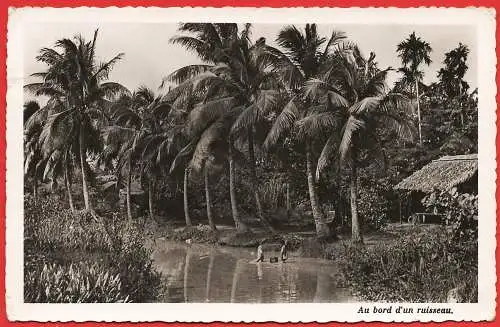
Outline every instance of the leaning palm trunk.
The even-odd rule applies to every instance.
[[[71,211],[74,212],[75,210],[74,206],[73,201],[71,190],[71,183],[69,178],[68,165],[67,158],[65,158],[64,169],[64,174],[65,184],[68,196],[68,200]]]
[[[419,137],[419,144],[422,145],[422,139],[421,120],[421,115],[419,101],[419,94],[418,81],[416,78],[415,82],[416,86],[415,90],[416,90],[417,111],[418,119]]]
[[[353,159],[351,170],[350,191],[351,214],[352,236],[352,242],[357,243],[362,243],[362,237],[360,233],[359,219],[358,215],[357,202],[357,169],[356,164]]]
[[[230,194],[230,198],[231,204],[232,214],[236,229],[239,232],[243,232],[248,230],[247,226],[241,221],[239,215],[238,211],[236,194],[235,185],[235,164],[232,152],[231,146],[230,144],[228,153],[229,167],[229,174]]]
[[[260,197],[258,192],[256,168],[255,158],[255,154],[253,138],[253,132],[252,128],[248,128],[248,146],[250,166],[250,175],[252,191],[253,192],[256,206],[257,216],[262,226],[267,230],[273,233],[275,232],[274,230],[266,218],[264,218],[263,213],[262,206],[260,201]]]
[[[130,156],[129,155],[128,162],[128,172],[126,190],[127,213],[128,220],[132,220],[132,213],[131,194],[131,190],[132,170],[132,161]]]
[[[309,148],[307,148],[306,155],[306,165],[308,186],[311,206],[316,228],[317,237],[322,239],[330,237],[330,231],[328,226],[326,223],[325,218],[321,211],[319,207],[319,203],[316,192],[316,187],[313,172],[313,165],[311,155]]]
[[[189,213],[188,194],[188,184],[189,172],[189,168],[185,168],[184,173],[184,192],[183,196],[184,202],[184,212],[185,216],[186,226],[192,226],[191,218],[190,217]]]
[[[217,231],[216,226],[213,220],[212,212],[210,195],[209,182],[209,170],[208,165],[205,164],[204,171],[205,192],[206,196],[206,204],[207,216],[209,224],[210,227],[212,231]]]
[[[150,177],[148,189],[148,197],[149,211],[150,219],[154,219],[153,196],[154,198],[154,182],[153,182]]]
[[[86,151],[84,137],[84,131],[82,127],[83,126],[80,126],[79,137],[79,150],[81,170],[82,180],[82,189],[84,198],[85,210],[91,211],[92,210],[89,193],[88,187],[87,176],[85,168],[86,162]]]

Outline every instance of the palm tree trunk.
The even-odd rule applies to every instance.
[[[85,210],[89,210],[88,211],[92,210],[89,193],[88,187],[87,178],[85,167],[86,161],[86,151],[84,137],[84,131],[82,127],[80,127],[79,136],[79,150],[80,160],[82,179],[82,188],[84,199],[85,206]]]
[[[422,139],[421,120],[421,116],[419,100],[419,93],[418,82],[417,78],[415,82],[416,88],[415,87],[416,91],[417,111],[418,119],[419,137],[419,142],[421,146],[422,144]]]
[[[275,232],[267,219],[263,215],[262,205],[261,204],[257,186],[257,178],[256,169],[255,154],[253,136],[253,131],[251,126],[248,130],[248,146],[250,166],[250,175],[252,191],[253,192],[256,206],[257,216],[262,226],[267,230],[273,233]]]
[[[233,218],[237,232],[244,232],[248,230],[248,228],[241,220],[239,216],[237,204],[237,200],[235,186],[235,164],[234,159],[232,153],[232,146],[230,143],[228,152],[229,168],[229,175],[230,197],[232,213]]]
[[[205,192],[206,196],[206,204],[207,216],[209,224],[211,230],[215,232],[217,230],[215,224],[213,220],[212,212],[210,195],[209,182],[209,168],[207,164],[205,162],[204,171]]]
[[[317,197],[316,188],[313,172],[313,165],[310,151],[309,146],[307,146],[306,155],[306,165],[308,186],[311,206],[315,223],[317,235],[318,238],[328,238],[330,235],[330,231],[328,226],[326,223],[325,218],[321,211],[319,207],[319,202]]]
[[[128,162],[128,172],[126,190],[127,213],[128,220],[132,220],[132,213],[131,194],[131,190],[132,170],[132,163],[131,158],[129,155]]]
[[[350,194],[351,212],[352,242],[357,243],[361,243],[363,240],[360,231],[358,212],[357,205],[357,169],[355,160],[353,159],[351,170],[350,187]]]
[[[192,224],[191,219],[189,213],[188,194],[188,184],[189,172],[189,168],[185,168],[184,173],[184,192],[183,196],[184,200],[184,212],[185,216],[186,226],[190,227]]]
[[[150,219],[154,219],[153,196],[154,198],[154,181],[150,178],[149,182],[148,193],[148,199],[149,209]]]
[[[291,207],[290,188],[290,184],[288,180],[286,183],[286,203],[287,215],[290,215]]]
[[[38,193],[38,185],[36,175],[36,171],[35,169],[35,174],[33,180],[33,191],[34,201],[35,205],[37,203]]]
[[[64,173],[65,185],[67,190],[68,196],[68,200],[71,211],[74,212],[75,210],[74,206],[73,201],[71,190],[71,185],[69,177],[68,166],[67,158],[65,158],[64,169]]]

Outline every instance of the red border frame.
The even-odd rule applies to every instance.
[[[475,6],[495,8],[500,16],[500,2],[496,0],[406,0],[402,1],[392,0],[316,0],[306,3],[301,0],[120,0],[2,0],[0,4],[0,34],[1,38],[0,59],[2,66],[0,72],[0,99],[6,99],[6,53],[8,8],[32,6],[45,7],[78,7],[85,6],[100,7],[115,6],[119,7],[136,6],[155,6],[159,7],[192,6],[221,7],[231,6],[248,7],[386,7],[390,6],[404,8],[428,6],[445,7],[462,7]],[[6,316],[5,291],[5,219],[5,209],[6,193],[5,184],[6,158],[5,154],[6,144],[6,101],[2,100],[0,107],[0,215],[0,262],[1,270],[0,291],[0,318],[0,326],[40,326],[44,323],[28,322],[10,322]],[[105,325],[110,327],[139,326],[163,326],[167,323],[106,323]],[[90,322],[82,323],[67,322],[69,323],[45,323],[50,326],[72,326],[87,327],[103,325],[103,323]],[[409,326],[455,326],[459,325],[468,326],[472,323],[443,322],[445,323],[410,323]],[[500,51],[499,43],[500,25],[497,19],[496,29],[497,59],[497,66],[499,65]],[[482,326],[494,326],[498,324],[496,318],[493,322],[476,323]],[[497,179],[497,190],[496,195],[497,207],[500,202],[499,184]],[[373,326],[384,326],[391,323],[358,323]],[[279,323],[261,323],[260,326],[279,327]],[[497,153],[500,149],[500,134],[496,135]],[[497,68],[496,77],[497,85],[500,84],[500,73]],[[500,104],[500,94],[497,86],[496,102]],[[190,325],[185,323],[172,323],[171,326]],[[328,323],[329,326],[339,326],[344,325],[339,323]],[[496,253],[497,263],[500,256],[500,252],[497,248]],[[234,323],[224,323],[230,326],[243,325]],[[500,231],[500,225],[497,221],[497,235]],[[321,326],[317,323],[310,323],[309,326]],[[210,323],[214,326],[223,325],[222,323]],[[497,131],[500,127],[500,120],[497,120]],[[496,316],[498,317],[499,309],[497,304],[496,309]],[[499,291],[499,283],[496,284],[497,295]],[[500,166],[497,161],[497,171],[500,171]],[[192,323],[191,325],[207,325]],[[497,105],[497,114],[500,112]],[[497,264],[497,277],[499,272]]]

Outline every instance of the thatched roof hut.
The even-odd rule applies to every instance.
[[[417,191],[425,193],[429,193],[435,190],[445,191],[471,180],[477,174],[478,166],[477,153],[468,155],[446,156],[433,161],[408,177],[396,185],[395,189],[410,191]]]

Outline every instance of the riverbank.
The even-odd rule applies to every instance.
[[[318,258],[330,260],[339,266],[342,279],[353,291],[354,296],[364,301],[425,302],[477,302],[477,242],[457,242],[451,239],[446,229],[439,225],[389,224],[382,229],[364,234],[364,244],[352,244],[347,235],[341,235],[339,240],[332,242],[319,242],[312,233],[281,232],[278,238],[261,231],[239,234],[232,228],[224,226],[216,233],[211,231],[207,226],[202,225],[194,227],[173,229],[161,238],[166,240],[238,247],[255,247],[263,241],[264,250],[276,253],[284,240],[288,240],[291,251],[295,251],[297,256],[304,258]]]
[[[342,234],[336,242],[319,242],[314,236],[314,232],[279,231],[278,236],[273,236],[259,228],[240,234],[231,226],[219,225],[215,233],[206,225],[183,227],[174,221],[168,223],[160,222],[143,217],[128,221],[122,213],[102,213],[99,219],[87,212],[72,212],[60,201],[52,199],[41,199],[35,205],[32,199],[26,199],[25,210],[25,302],[143,302],[160,301],[164,283],[160,274],[153,266],[151,255],[159,242],[172,241],[189,247],[199,243],[215,249],[247,248],[248,253],[254,253],[258,244],[262,242],[266,253],[278,253],[283,240],[287,240],[296,258],[311,258],[326,259],[338,268],[337,284],[343,284],[353,290],[355,297],[363,301],[440,302],[452,301],[467,302],[477,302],[477,241],[454,241],[443,227],[433,225],[390,224],[381,230],[364,233],[364,244],[351,244],[348,237]],[[89,280],[89,284],[81,286],[82,280]],[[450,293],[455,294],[450,300]]]

